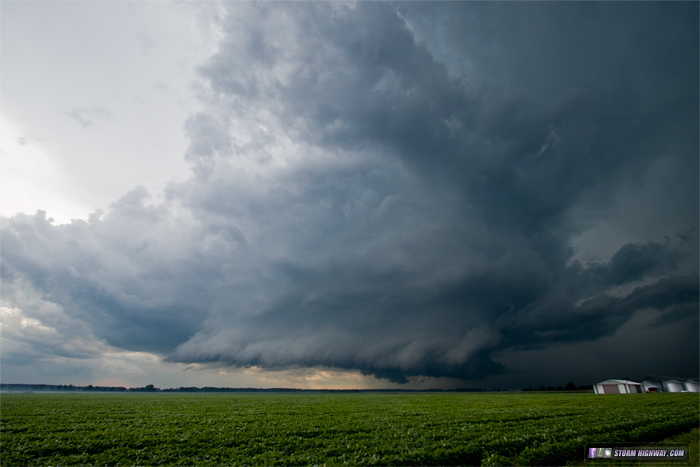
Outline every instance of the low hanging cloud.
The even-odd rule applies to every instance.
[[[499,351],[590,341],[613,334],[641,310],[656,310],[656,326],[697,326],[698,294],[697,249],[698,200],[696,180],[684,179],[685,170],[697,170],[697,15],[686,15],[689,5],[565,4],[444,4],[330,3],[286,4],[228,3],[219,49],[200,66],[203,109],[186,121],[192,177],[168,186],[165,201],[151,204],[147,191],[138,187],[86,221],[56,226],[41,212],[2,221],[2,283],[21,284],[51,303],[113,347],[160,354],[170,361],[278,369],[316,367],[355,370],[399,383],[421,376],[475,380],[510,371],[493,357]],[[573,242],[581,233],[614,217],[619,193],[643,192],[656,164],[664,159],[677,186],[663,186],[662,201],[628,222],[635,240],[615,245],[616,253],[597,262],[580,263]],[[652,227],[661,216],[667,223],[660,237]],[[683,359],[697,358],[697,344]]]

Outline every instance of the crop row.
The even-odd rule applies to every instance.
[[[4,394],[0,400],[0,464],[5,465],[222,465],[412,465],[481,464],[559,465],[582,455],[585,443],[653,441],[699,425],[698,394],[619,395],[601,396],[587,394],[428,394],[252,394],[248,395],[206,394],[53,394]]]

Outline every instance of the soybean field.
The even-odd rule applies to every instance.
[[[629,395],[490,393],[339,393],[235,394],[3,394],[0,398],[0,464],[4,466],[65,465],[493,465],[563,465],[583,462],[585,443],[652,442],[690,431],[700,423],[699,394],[651,394]]]

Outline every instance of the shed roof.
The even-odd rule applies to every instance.
[[[628,380],[613,379],[609,379],[596,384],[619,384],[636,385],[640,385],[641,387],[641,383],[636,382]]]
[[[697,378],[685,378],[673,377],[654,375],[649,375],[645,377],[644,376],[643,381],[650,381],[671,382],[675,382],[679,383],[685,381],[692,381],[697,382]]]

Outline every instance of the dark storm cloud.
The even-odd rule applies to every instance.
[[[658,275],[673,272],[682,258],[685,256],[683,251],[665,244],[649,242],[645,244],[626,244],[615,253],[607,264],[603,265],[591,264],[588,268],[587,278],[590,284],[602,282],[603,286],[617,285],[643,279],[649,275]]]
[[[614,333],[637,310],[649,307],[663,311],[698,294],[682,288],[667,294],[636,290],[616,299],[604,294],[612,287],[670,274],[694,248],[655,242],[625,244],[606,264],[567,265],[573,254],[570,239],[591,221],[570,217],[573,206],[609,202],[617,185],[642,183],[652,162],[670,152],[692,169],[697,151],[696,130],[689,130],[696,119],[694,72],[685,60],[668,60],[668,53],[692,56],[696,24],[667,35],[679,11],[582,5],[522,6],[400,4],[401,16],[387,4],[359,4],[353,9],[316,4],[297,11],[282,40],[274,26],[291,13],[278,5],[256,17],[256,30],[247,35],[232,34],[202,70],[216,96],[236,103],[230,114],[256,106],[273,109],[281,127],[292,128],[297,139],[329,151],[369,154],[376,170],[401,183],[356,174],[346,186],[347,174],[332,168],[316,182],[305,167],[284,182],[297,188],[274,213],[305,207],[279,228],[291,234],[298,224],[324,231],[345,228],[357,233],[383,230],[400,233],[365,257],[361,254],[381,242],[371,238],[337,243],[328,236],[297,246],[297,263],[332,255],[337,261],[320,262],[312,269],[271,266],[300,297],[289,297],[247,322],[240,333],[206,332],[180,347],[173,357],[190,361],[205,359],[270,366],[323,364],[366,371],[400,380],[409,374],[476,377],[504,370],[490,360],[488,352],[502,347],[596,338]],[[458,53],[474,52],[483,45],[494,54],[464,53],[473,63],[457,76],[430,52],[451,44],[418,40],[421,21],[428,21],[429,32],[453,39]],[[377,215],[382,202],[392,199],[392,222]],[[339,215],[350,202],[361,215],[351,220]],[[310,219],[308,207],[321,205],[336,207]],[[201,212],[217,211],[229,203],[199,205]],[[681,200],[685,213],[693,212],[694,200]],[[665,80],[672,79],[681,87],[674,96]],[[399,160],[405,173],[390,166],[385,160]],[[218,184],[216,197],[199,194],[199,198],[224,200]],[[400,266],[387,260],[392,254],[406,259]],[[193,189],[210,194],[212,184],[201,184]],[[652,48],[645,47],[650,36],[659,38]],[[347,251],[353,241],[363,249]],[[633,26],[633,18],[651,29]],[[277,70],[295,70],[286,76]]]
[[[197,259],[183,258],[181,240],[164,230],[173,227],[166,220],[164,210],[143,206],[144,191],[136,189],[113,204],[111,212],[102,219],[95,214],[89,223],[78,220],[66,225],[53,226],[42,211],[33,216],[19,215],[6,222],[2,230],[3,282],[11,283],[19,279],[26,280],[44,299],[61,305],[71,317],[87,323],[98,337],[105,339],[109,344],[128,349],[166,352],[190,335],[192,327],[202,320],[205,311],[197,301],[197,280],[188,279],[188,266]]]
[[[191,141],[187,156],[195,154],[199,157],[211,157],[215,155],[231,155],[230,139],[228,135],[228,128],[222,123],[217,121],[210,116],[203,113],[197,113],[189,118],[185,125],[186,132]]]
[[[698,164],[697,15],[692,4],[502,3],[356,3],[253,4],[230,2],[218,51],[199,69],[205,84],[203,110],[186,121],[192,178],[169,186],[165,205],[148,205],[146,192],[135,189],[116,202],[105,216],[55,227],[41,215],[13,217],[3,228],[3,278],[28,280],[36,290],[91,326],[97,336],[118,347],[159,352],[171,360],[276,368],[320,366],[353,369],[401,383],[413,375],[477,379],[509,371],[492,356],[503,349],[529,349],[609,337],[641,310],[654,310],[658,316],[652,326],[684,326],[697,315],[697,178]],[[640,215],[626,214],[635,240],[616,244],[613,256],[594,263],[580,263],[574,243],[578,235],[614,216],[637,195],[651,200]],[[664,219],[664,239],[650,233],[657,219]],[[656,183],[660,165],[674,184]]]

